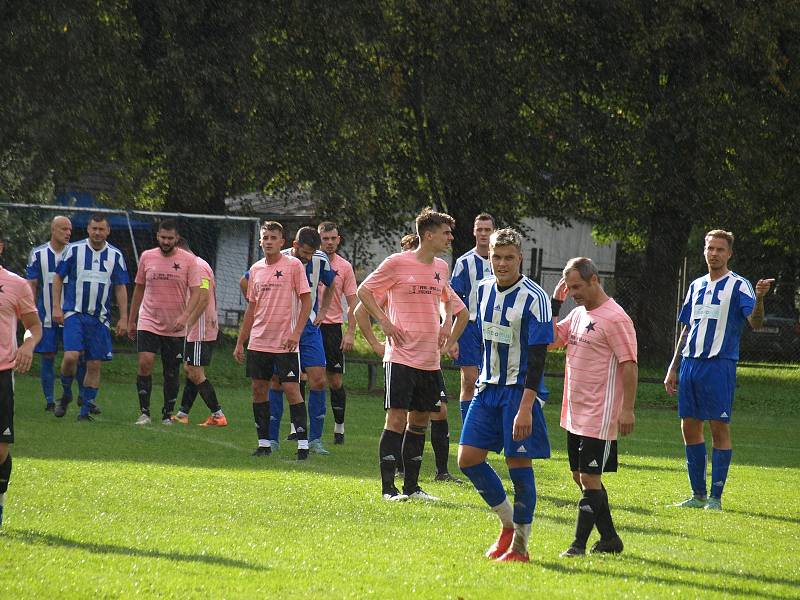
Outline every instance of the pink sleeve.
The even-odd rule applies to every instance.
[[[345,296],[346,297],[354,295],[357,293],[357,287],[354,272],[352,267],[348,267],[342,281],[342,291]]]
[[[247,279],[247,283],[246,298],[248,302],[255,302],[256,300],[255,291],[253,283],[254,279],[255,271],[251,268],[249,272],[249,276]]]
[[[148,260],[148,254],[143,254],[140,259],[135,279],[135,283],[143,285],[146,283],[146,268]]]
[[[204,277],[204,271],[202,266],[198,260],[192,260],[190,264],[191,265],[188,272],[188,286],[191,288],[200,286]]]
[[[24,280],[20,286],[21,290],[17,306],[18,312],[18,316],[20,317],[25,314],[28,314],[33,312],[37,312],[37,308],[34,299],[32,291],[29,285]]]
[[[611,322],[609,329],[608,343],[620,363],[630,361],[637,362],[637,343],[635,330],[631,319],[620,319]]]
[[[394,282],[394,278],[392,274],[394,270],[392,267],[394,254],[384,260],[361,284],[375,296],[386,293]]]
[[[293,286],[298,296],[310,292],[310,289],[304,266],[298,259],[292,260],[292,266]]]
[[[448,285],[446,288],[448,292],[449,298],[452,304],[452,315],[456,315],[460,312],[466,308],[466,306],[459,296]]]
[[[567,343],[569,339],[569,333],[571,325],[571,321],[574,313],[574,308],[567,316],[556,324],[556,332],[559,338],[563,343]]]

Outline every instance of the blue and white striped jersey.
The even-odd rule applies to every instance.
[[[34,248],[30,254],[26,270],[26,279],[31,280],[38,280],[36,301],[38,313],[44,327],[52,327],[52,281],[58,264],[61,260],[68,246],[63,247],[60,252],[56,252],[48,242]]]
[[[317,250],[309,261],[304,264],[309,285],[311,289],[311,312],[309,318],[309,322],[313,323],[316,317],[318,309],[318,287],[320,283],[328,287],[330,287],[335,277],[335,273],[330,264],[328,257],[324,252]],[[283,255],[293,256],[292,248],[288,248],[281,251]]]
[[[499,291],[494,276],[489,276],[479,283],[477,289],[477,313],[476,322],[482,333],[482,362],[477,384],[480,390],[488,384],[499,385],[524,385],[528,367],[528,350],[530,345],[550,344],[553,340],[553,330],[551,304],[548,294],[536,283],[524,276],[516,283],[503,291]]]
[[[453,271],[450,282],[451,287],[462,300],[469,310],[469,319],[475,321],[477,308],[477,284],[485,278],[492,275],[491,264],[488,258],[484,258],[477,254],[473,248],[457,259]]]
[[[711,282],[708,274],[693,281],[689,287],[678,320],[689,327],[687,342],[682,353],[683,357],[700,358],[719,358],[739,360],[739,343],[743,324],[755,307],[755,292],[749,281],[734,272],[730,272],[716,281]]]
[[[122,251],[108,243],[99,251],[93,250],[87,238],[69,245],[56,269],[56,273],[65,280],[62,306],[65,318],[76,312],[87,314],[97,317],[105,326],[110,326],[110,303],[114,285],[129,284],[129,277]]]

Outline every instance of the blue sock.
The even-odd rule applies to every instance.
[[[532,523],[534,510],[536,505],[536,489],[534,475],[532,467],[519,467],[517,468],[509,468],[509,474],[514,486],[514,506],[513,519],[514,523],[523,524],[527,524]]]
[[[462,425],[465,421],[471,402],[471,400],[460,400],[460,410],[462,418]]]
[[[732,449],[722,449],[712,448],[712,466],[711,475],[712,483],[711,490],[712,488],[711,496],[718,499],[721,499],[727,476],[732,456]]]
[[[326,413],[326,393],[324,389],[322,390],[310,390],[308,402],[309,430],[308,440],[314,440],[321,439],[324,425],[324,420]]]
[[[55,362],[54,357],[45,356],[43,354],[40,358],[40,380],[43,392],[47,405],[54,405],[54,395],[55,377],[54,364]]]
[[[82,354],[78,361],[76,373],[76,377],[78,385],[78,397],[85,399],[84,388],[85,390],[84,381],[86,373],[86,362]]]
[[[707,458],[707,453],[705,443],[701,443],[690,445],[686,445],[685,449],[686,453],[688,474],[692,490],[694,495],[705,497],[707,494],[706,480]]]
[[[468,477],[475,487],[478,492],[490,507],[495,507],[506,501],[506,493],[501,480],[495,471],[486,461],[469,467],[462,468],[461,471]]]
[[[63,390],[63,398],[68,401],[72,401],[72,391],[71,386],[75,376],[68,376],[61,374],[60,379]]]
[[[270,440],[280,440],[280,429],[281,421],[284,409],[283,392],[279,390],[270,389],[268,393],[270,414],[269,427],[269,436]]]
[[[84,387],[84,401],[80,409],[80,416],[89,416],[91,407],[94,405],[98,392],[98,388],[88,387]]]

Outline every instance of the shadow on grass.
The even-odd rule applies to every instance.
[[[564,574],[591,573],[602,578],[612,578],[625,582],[638,581],[644,584],[663,584],[671,587],[674,592],[676,588],[692,589],[701,592],[712,592],[727,596],[736,594],[746,597],[755,597],[782,600],[787,596],[777,593],[773,593],[753,588],[763,580],[760,576],[751,576],[748,580],[754,583],[753,587],[743,587],[735,585],[729,579],[724,579],[718,584],[687,580],[683,574],[688,570],[702,575],[703,571],[698,569],[687,569],[684,565],[672,564],[665,561],[659,566],[675,569],[676,573],[675,577],[644,574],[635,568],[628,570],[611,571],[603,569],[601,565],[585,565],[586,558],[572,558],[559,561],[533,561],[544,569]],[[638,557],[631,556],[623,557],[604,557],[592,560],[609,560],[627,562],[643,560]],[[713,572],[728,576],[736,576],[735,572],[719,570]]]
[[[576,508],[580,495],[579,491],[575,488],[575,496],[574,500],[566,500],[562,498],[540,494],[537,494],[537,500],[542,500],[550,502],[556,506],[561,508],[565,507]],[[613,497],[610,497],[610,504],[613,511],[623,511],[645,516],[651,516],[655,514],[653,510],[625,505],[614,502]]]
[[[84,542],[53,534],[48,534],[26,529],[5,529],[4,537],[26,544],[76,549],[98,554],[112,554],[148,558],[159,558],[173,561],[202,563],[218,567],[230,567],[242,569],[262,571],[270,568],[265,565],[256,565],[245,561],[210,555],[163,551],[136,548],[111,544]]]
[[[724,512],[729,513],[737,514],[760,519],[769,520],[794,524],[800,524],[800,518],[794,518],[786,516],[758,512],[754,512],[730,509],[726,507]]]

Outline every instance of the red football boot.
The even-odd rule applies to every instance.
[[[490,559],[497,559],[504,555],[508,550],[512,542],[514,530],[513,528],[502,528],[499,536],[496,542],[486,551],[485,556]]]
[[[495,561],[500,562],[521,562],[526,563],[530,561],[528,552],[522,554],[511,549],[504,554]]]

